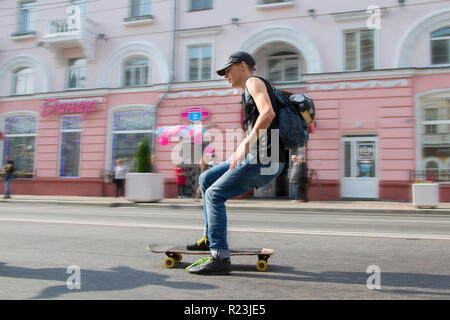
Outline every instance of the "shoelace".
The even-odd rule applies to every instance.
[[[206,257],[199,260],[190,265],[185,269],[188,270],[193,267],[197,265],[202,264],[210,260],[212,260],[212,257],[210,257],[212,256]]]
[[[197,241],[197,245],[199,246],[203,243],[204,243],[206,244],[208,240],[208,239],[205,235],[204,237]]]

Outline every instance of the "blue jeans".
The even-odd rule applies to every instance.
[[[293,192],[294,198],[295,200],[299,200],[300,199],[298,189],[298,183],[291,183],[293,186]]]
[[[242,164],[238,166],[232,171],[229,170],[230,160],[211,168],[200,175],[199,181],[203,199],[203,206],[205,221],[205,230],[204,235],[207,235],[210,242],[211,255],[217,259],[224,259],[229,258],[229,250],[227,242],[227,219],[225,202],[229,199],[234,198],[250,190],[255,187],[262,187],[278,176],[284,168],[284,163],[273,163],[263,164],[254,160],[252,162],[253,156],[249,155]]]
[[[4,195],[8,197],[10,197],[11,193],[10,192],[10,186],[12,179],[13,178],[5,178],[4,181],[5,189],[5,193]]]

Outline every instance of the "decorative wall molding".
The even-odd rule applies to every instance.
[[[187,37],[204,36],[212,36],[220,34],[222,30],[221,26],[213,26],[209,27],[205,27],[188,29],[186,29],[177,31],[178,36],[183,38]]]
[[[302,55],[306,64],[306,70],[302,71],[309,73],[321,73],[323,66],[321,55],[319,48],[311,37],[305,32],[301,30],[288,27],[281,27],[269,27],[252,34],[249,38],[245,40],[239,49],[239,51],[245,51],[254,54],[260,48],[267,44],[275,42],[280,42],[289,44],[296,48]]]
[[[231,95],[237,95],[241,93],[238,89],[232,88],[234,89],[222,90],[216,90],[194,91],[185,91],[176,93],[168,94],[166,97],[166,99],[189,98],[187,97],[204,97],[209,96],[207,97],[216,96],[222,96],[220,97]]]
[[[417,44],[422,36],[428,36],[429,33],[433,31],[450,25],[450,9],[445,9],[440,11],[429,14],[416,22],[403,36],[397,49],[395,65],[399,68],[404,68],[413,66],[413,59]]]
[[[380,87],[386,87],[384,88],[400,86],[405,87],[409,85],[409,79],[397,79],[395,80],[386,81],[380,80],[373,80],[361,82],[341,82],[329,84],[312,84],[308,86],[308,90],[312,91],[315,90],[330,90],[337,89],[341,90],[348,89],[373,88]]]

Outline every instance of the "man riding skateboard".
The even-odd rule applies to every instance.
[[[247,135],[230,158],[226,161],[206,171],[200,176],[199,181],[203,199],[203,207],[205,219],[205,228],[204,237],[192,245],[186,247],[191,250],[210,250],[212,258],[189,269],[189,273],[210,275],[229,274],[231,270],[230,252],[227,241],[227,220],[225,202],[229,199],[234,198],[256,187],[262,187],[278,176],[284,168],[284,148],[277,135],[277,130],[269,130],[279,128],[276,124],[276,102],[275,97],[269,95],[266,82],[261,78],[253,76],[255,68],[255,62],[252,56],[245,52],[236,52],[229,57],[224,67],[217,71],[218,75],[225,77],[232,87],[243,88],[244,114]]]

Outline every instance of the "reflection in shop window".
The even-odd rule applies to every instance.
[[[80,152],[81,126],[82,121],[80,116],[64,116],[62,120],[61,140],[60,161],[60,177],[79,177]]]
[[[153,153],[153,142],[154,136],[153,123],[154,111],[130,111],[125,111],[114,113],[113,120],[113,141],[112,160],[111,167],[114,168],[116,160],[120,159],[129,167],[131,172],[134,172],[136,167],[135,156],[139,145],[144,139],[148,139],[152,155]]]
[[[448,181],[448,166],[443,165],[450,162],[450,106],[449,99],[422,99],[422,127],[421,134],[423,163],[422,161],[422,180],[439,181]]]
[[[25,116],[18,116],[10,117],[5,119],[5,125],[4,134],[5,132],[3,155],[3,165],[6,161],[6,157],[9,156],[14,161],[15,167],[15,176],[19,178],[32,178],[34,171],[35,145],[36,137],[36,117],[24,115]]]

